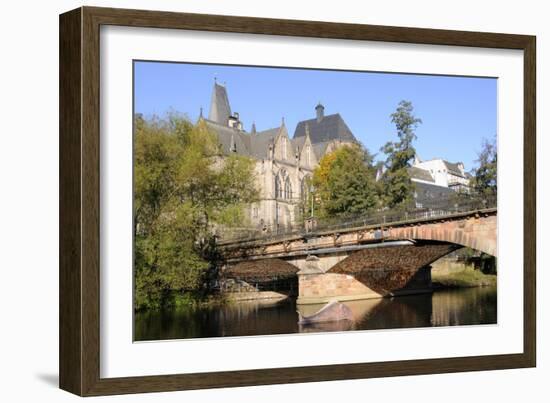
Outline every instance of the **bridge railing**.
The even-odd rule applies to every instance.
[[[378,225],[383,226],[400,222],[413,221],[449,216],[457,214],[496,208],[497,204],[496,196],[461,197],[444,198],[437,201],[431,201],[429,207],[425,207],[418,205],[413,208],[392,210],[384,209],[364,214],[319,219],[315,218],[308,218],[305,222],[286,227],[266,226],[259,228],[234,228],[222,231],[218,235],[219,242],[236,242],[250,240],[274,240],[295,235],[313,234],[319,232],[334,230],[341,230],[366,226]]]

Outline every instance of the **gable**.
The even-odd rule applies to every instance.
[[[275,141],[275,147],[274,151],[275,159],[282,160],[292,160],[294,157],[294,151],[287,131],[285,126],[283,125],[280,129]]]
[[[300,165],[311,168],[317,164],[318,160],[313,149],[313,146],[309,137],[310,136],[306,136],[301,138],[300,137],[302,144],[299,150],[300,150],[299,159],[300,157]],[[297,140],[295,138],[293,142]]]

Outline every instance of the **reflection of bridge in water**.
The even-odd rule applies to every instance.
[[[135,340],[156,340],[206,337],[264,335],[356,330],[365,330],[462,325],[475,325],[496,323],[497,317],[496,289],[492,287],[477,287],[465,289],[440,290],[431,294],[423,294],[394,298],[372,299],[349,301],[344,304],[353,312],[353,319],[303,325],[298,324],[298,311],[304,315],[313,314],[321,308],[324,304],[304,305],[296,305],[294,299],[272,300],[255,300],[232,304],[193,307],[166,311],[146,311],[136,313]]]
[[[497,257],[497,204],[484,201],[444,204],[437,209],[390,212],[344,222],[310,226],[309,230],[295,231],[287,234],[264,236],[258,233],[247,238],[228,239],[220,242],[226,263],[223,270],[224,276],[254,285],[259,290],[270,290],[268,284],[275,285],[285,282],[292,285],[297,276],[298,304],[322,303],[332,299],[353,300],[431,291],[430,263],[461,247],[468,247]]]

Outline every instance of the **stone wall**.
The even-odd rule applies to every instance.
[[[343,274],[331,273],[320,273],[316,274],[299,274],[299,296],[297,302],[299,304],[315,304],[329,301],[333,299],[341,301],[359,299],[378,298],[383,297],[366,286],[352,276]]]
[[[297,277],[277,281],[265,282],[247,282],[242,280],[229,278],[222,280],[220,290],[227,299],[233,301],[261,300],[278,299],[282,299],[297,295],[298,291],[298,286]]]
[[[476,215],[463,220],[452,220],[429,223],[424,223],[420,225],[397,227],[389,229],[389,238],[398,239],[433,240],[446,242],[469,247],[475,250],[497,257],[497,215]]]
[[[403,270],[381,269],[367,270],[354,276],[354,275],[335,273],[298,273],[299,291],[297,304],[312,304],[326,302],[333,300],[343,301],[386,297],[422,293],[432,292],[431,275],[431,267],[427,266],[419,269]]]

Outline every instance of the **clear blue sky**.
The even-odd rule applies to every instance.
[[[492,78],[479,78],[337,71],[188,64],[182,63],[135,62],[135,112],[150,116],[155,115],[162,116],[168,111],[173,110],[186,114],[193,122],[198,118],[201,105],[207,117],[215,76],[220,83],[226,83],[232,111],[239,113],[247,131],[255,121],[258,131],[279,126],[283,115],[291,138],[298,121],[315,117],[315,105],[320,101],[325,105],[325,114],[340,113],[356,137],[373,153],[379,153],[377,159],[382,159],[379,149],[387,141],[396,139],[396,131],[389,118],[401,99],[413,102],[416,116],[424,121],[417,129],[416,149],[422,159],[443,158],[452,162],[463,161],[467,171],[473,167],[483,138],[492,138],[496,133],[496,120],[497,80]]]

